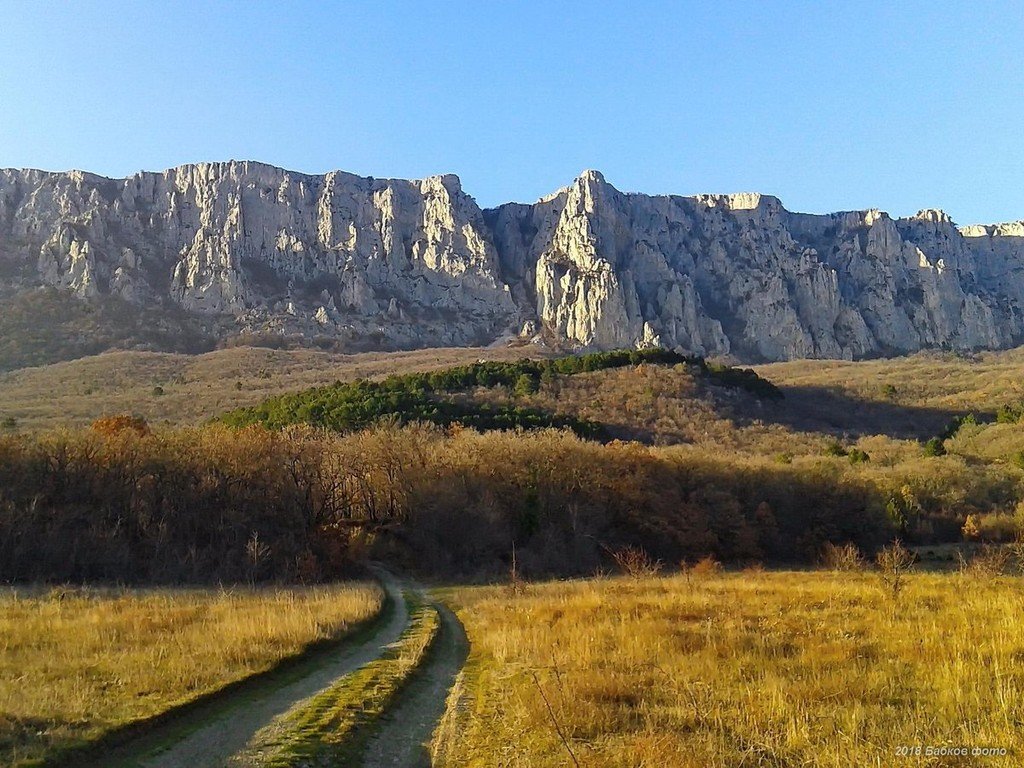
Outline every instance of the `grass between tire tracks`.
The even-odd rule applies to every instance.
[[[416,670],[423,664],[438,635],[441,622],[437,609],[417,595],[407,593],[405,598],[409,606],[410,624],[399,639],[379,659],[366,665],[315,696],[301,703],[255,736],[249,747],[230,763],[235,766],[249,766],[261,768],[293,768],[297,766],[342,765],[356,764],[369,737],[372,724],[390,707]]]

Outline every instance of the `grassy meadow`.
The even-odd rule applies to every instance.
[[[468,631],[472,649],[462,684],[458,736],[449,746],[449,766],[552,766],[671,766],[701,768],[755,766],[1007,765],[1017,764],[1024,742],[1020,726],[1024,718],[1024,594],[1018,577],[993,577],[954,573],[913,573],[895,598],[876,572],[760,571],[725,572],[699,567],[668,576],[622,577],[509,586],[461,588],[447,593]],[[1007,749],[1006,757],[926,757],[925,748],[966,746]],[[921,757],[902,755],[899,748],[921,746]]]
[[[971,358],[936,354],[869,362],[805,361],[758,366],[756,375],[701,362],[609,355],[541,363],[519,362],[523,349],[443,350],[356,356],[241,348],[191,357],[128,351],[0,375],[0,578],[15,583],[329,582],[369,558],[447,585],[517,576],[502,587],[450,587],[444,593],[465,625],[472,648],[445,717],[442,764],[453,766],[846,766],[1015,764],[1024,745],[1024,592],[1017,566],[1024,556],[1024,351],[989,353]],[[146,717],[246,676],[369,617],[381,609],[380,589],[358,586],[283,589],[103,591],[25,589],[0,595],[0,763],[24,761]],[[367,713],[381,715],[425,653],[434,630],[424,624],[403,653],[367,667],[358,688],[333,690],[292,714],[290,732],[266,731],[264,743],[280,764],[318,751],[324,729],[353,730]],[[944,571],[910,573],[898,592],[864,564],[836,557],[846,571],[814,570],[824,556],[856,547],[872,556],[896,537]],[[929,756],[925,750],[967,746],[1008,751],[1004,757]],[[631,567],[639,576],[543,581]],[[651,558],[668,564],[662,576],[642,567]],[[595,432],[550,425],[596,425]]]
[[[30,765],[34,759],[92,740],[117,727],[152,716],[263,670],[315,643],[340,636],[380,612],[384,595],[378,586],[367,582],[308,588],[173,590],[7,589],[0,594],[0,765]]]
[[[486,359],[502,360],[520,358],[524,351],[505,347],[432,349],[404,352],[341,354],[306,349],[286,350],[252,347],[237,347],[195,355],[134,351],[113,351],[80,359],[0,373],[0,419],[13,419],[17,428],[29,431],[84,426],[103,416],[118,413],[136,413],[152,423],[180,425],[200,423],[224,411],[255,404],[268,397],[285,392],[359,378],[374,378],[398,372],[424,371]]]

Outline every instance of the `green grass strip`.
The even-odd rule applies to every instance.
[[[355,765],[370,733],[372,723],[392,704],[414,671],[422,664],[438,633],[440,621],[436,608],[409,596],[411,623],[398,640],[378,659],[364,666],[315,696],[301,703],[258,733],[243,753],[231,764],[264,768],[294,768],[298,766]]]

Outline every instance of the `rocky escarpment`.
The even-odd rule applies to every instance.
[[[145,309],[146,323],[164,315],[196,320],[215,341],[245,332],[269,333],[363,349],[488,343],[518,335],[565,347],[586,348],[657,345],[754,360],[802,357],[854,358],[935,348],[972,349],[1004,347],[1024,342],[1024,223],[958,228],[943,212],[929,210],[901,220],[876,210],[817,215],[788,212],[776,198],[754,194],[684,197],[623,194],[591,170],[571,185],[531,205],[513,203],[482,212],[453,175],[412,181],[364,178],[339,172],[313,177],[252,162],[198,164],[116,181],[78,172],[0,171],[0,289],[8,300],[47,285],[81,302],[115,301]]]
[[[608,184],[598,172],[588,171],[562,192],[532,207],[509,205],[489,214],[500,253],[515,277],[524,271],[520,264],[535,265],[530,296],[541,326],[558,338],[589,347],[658,344],[712,354],[731,353],[746,360],[809,357],[853,358],[936,348],[971,349],[1003,347],[1019,343],[1024,333],[1024,240],[1021,224],[959,228],[941,211],[922,211],[912,218],[894,219],[877,210],[821,215],[791,213],[775,197],[753,194],[684,197],[623,194]]]
[[[338,172],[311,177],[256,163],[229,163],[185,166],[158,174],[146,173],[116,181],[77,172],[62,174],[10,171],[0,172],[0,259],[37,265],[29,280],[64,289],[81,298],[115,297],[140,305],[164,307],[222,321],[219,334],[243,330],[317,336],[394,347],[473,344],[493,340],[518,318],[508,287],[498,280],[497,256],[476,203],[462,192],[456,176],[435,177],[421,181],[377,180]]]

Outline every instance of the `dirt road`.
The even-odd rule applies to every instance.
[[[121,768],[222,768],[231,756],[242,749],[256,732],[298,702],[319,692],[337,680],[379,657],[390,644],[396,641],[408,623],[408,615],[400,584],[389,574],[378,572],[389,599],[389,614],[384,623],[367,639],[351,644],[345,644],[304,675],[279,687],[240,694],[223,702],[205,723],[189,723],[185,728],[160,729],[156,733],[125,745],[103,761],[103,765]]]
[[[384,716],[378,730],[365,751],[363,768],[429,768],[432,764],[430,749],[430,741],[445,712],[448,695],[467,658],[469,647],[463,627],[455,615],[445,606],[437,605],[442,621],[440,633],[428,659],[404,692],[397,706]]]

